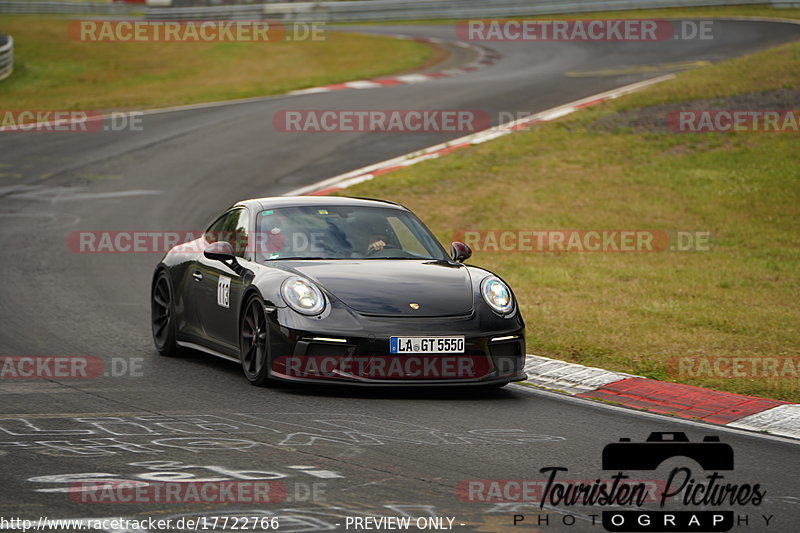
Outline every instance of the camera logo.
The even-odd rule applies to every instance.
[[[719,437],[713,436],[705,436],[702,442],[690,442],[685,433],[679,432],[652,432],[645,442],[635,443],[628,438],[621,438],[618,442],[609,444],[604,447],[602,454],[602,469],[607,470],[655,470],[665,460],[676,457],[686,457],[694,460],[705,470],[715,471],[726,470],[734,470],[734,454],[731,446],[720,441]]]
[[[624,510],[602,511],[602,525],[609,532],[674,532],[685,531],[708,532],[723,532],[731,530],[735,524],[749,524],[747,515],[736,515],[733,510],[719,509],[717,507],[756,506],[761,504],[765,495],[764,489],[758,484],[734,484],[727,481],[720,471],[732,471],[734,467],[734,452],[731,445],[721,442],[718,436],[705,436],[702,441],[691,442],[684,432],[652,432],[644,442],[632,442],[630,438],[622,438],[617,442],[606,445],[602,452],[602,469],[621,471],[628,470],[655,470],[666,461],[675,458],[694,460],[706,473],[702,475],[694,475],[688,466],[672,468],[666,479],[660,499],[660,510]],[[679,506],[680,510],[666,510],[668,503]]]

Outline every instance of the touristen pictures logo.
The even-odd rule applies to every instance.
[[[463,501],[479,503],[522,503],[537,505],[541,513],[514,514],[511,518],[513,526],[544,527],[554,525],[573,526],[579,517],[610,532],[725,532],[739,526],[750,532],[749,527],[768,526],[775,516],[751,512],[764,502],[767,491],[759,481],[735,482],[731,480],[735,464],[733,448],[715,435],[707,435],[693,442],[682,432],[653,432],[645,440],[637,442],[627,436],[605,446],[601,455],[601,466],[604,473],[588,479],[574,479],[568,467],[548,465],[537,469],[544,479],[521,480],[469,480],[461,482],[456,489],[456,496]],[[560,509],[557,516],[547,511],[554,508]]]

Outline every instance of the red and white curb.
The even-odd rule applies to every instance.
[[[447,43],[464,48],[471,49],[477,53],[477,58],[468,64],[463,66],[430,73],[416,73],[390,77],[386,77],[366,80],[358,80],[305,89],[291,91],[286,94],[294,96],[298,95],[315,94],[348,89],[368,89],[392,86],[414,84],[438,79],[451,77],[475,71],[495,63],[501,57],[496,52],[482,47],[463,42],[453,41],[447,41],[435,38],[419,38],[402,35],[391,35],[391,37],[402,40],[411,40],[424,43],[437,44]]]
[[[588,107],[632,93],[654,84],[674,78],[674,73],[640,82],[595,95],[493,127],[450,141],[429,147],[336,176],[308,186],[294,190],[284,195],[323,195],[338,191],[359,183],[367,181],[386,173],[445,155],[453,151],[488,141],[540,123],[551,121]]]
[[[529,377],[524,384],[568,394],[577,397],[608,402],[653,413],[669,415],[747,430],[764,432],[775,435],[800,439],[800,405],[785,402],[705,389],[687,385],[659,381],[628,374],[610,371],[528,354],[525,369]]]

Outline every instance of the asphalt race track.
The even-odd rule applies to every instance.
[[[91,254],[70,252],[66,241],[71,232],[110,230],[203,230],[212,217],[238,199],[282,194],[297,187],[455,137],[462,134],[282,133],[272,128],[273,113],[290,109],[483,109],[497,121],[500,112],[538,111],[660,74],[651,73],[568,78],[565,73],[690,61],[719,61],[800,38],[800,26],[767,22],[717,21],[714,40],[652,43],[483,43],[502,56],[493,66],[459,76],[413,85],[266,99],[258,102],[145,116],[143,131],[79,133],[0,133],[0,280],[0,356],[90,356],[102,359],[112,375],[85,380],[3,380],[0,384],[0,516],[26,518],[280,516],[280,531],[344,531],[351,516],[451,517],[455,531],[602,531],[599,506],[479,502],[480,492],[459,492],[469,480],[546,480],[542,467],[564,467],[559,480],[593,480],[615,474],[601,469],[602,447],[623,437],[642,442],[651,432],[685,432],[694,443],[712,434],[733,447],[736,469],[725,473],[725,483],[760,486],[766,495],[760,505],[723,504],[706,510],[733,510],[738,522],[733,531],[794,532],[800,520],[798,445],[789,441],[646,414],[514,385],[500,391],[259,388],[249,386],[236,365],[200,354],[184,359],[159,358],[152,345],[149,320],[149,285],[157,254]],[[190,503],[97,501],[69,488],[76,482],[96,479],[147,481],[276,481],[286,497],[277,503]],[[452,26],[372,27],[369,31],[455,39]],[[654,471],[635,471],[633,480],[664,480],[675,459]],[[696,464],[691,473],[698,483],[708,481]],[[514,528],[514,515],[526,517]]]

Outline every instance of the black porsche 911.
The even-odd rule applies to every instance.
[[[405,207],[390,202],[357,198],[305,196],[254,199],[237,203],[216,219],[199,239],[171,248],[156,267],[151,289],[153,338],[159,354],[170,356],[192,348],[241,363],[247,379],[254,385],[268,385],[272,380],[387,385],[501,385],[524,379],[525,339],[524,323],[512,291],[504,281],[487,270],[462,264],[472,253],[464,243],[454,242],[449,256],[427,227]]]

